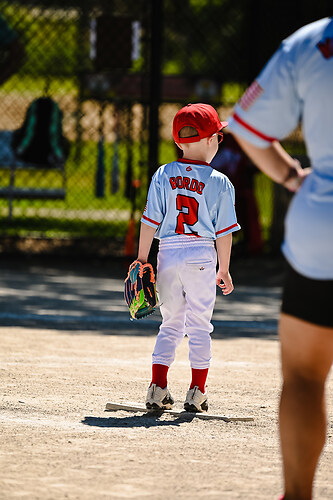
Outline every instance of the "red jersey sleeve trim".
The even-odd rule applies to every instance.
[[[144,215],[142,215],[142,217],[144,220],[148,220],[147,221],[152,223],[156,225],[157,226],[161,225],[160,224],[160,223],[153,220],[149,218]]]
[[[235,120],[236,121],[245,128],[250,131],[254,134],[263,139],[269,142],[272,142],[278,139],[266,135],[261,132],[257,130],[253,127],[247,123],[242,119],[235,113],[234,112],[233,117]]]
[[[218,235],[227,231],[235,227],[238,227],[238,223],[236,223],[226,228],[215,233],[217,235]]]

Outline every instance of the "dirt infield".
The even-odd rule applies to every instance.
[[[279,347],[276,331],[280,292],[280,286],[250,286],[241,281],[230,298],[218,297],[214,315],[213,360],[208,383],[210,412],[233,416],[254,416],[254,422],[189,421],[168,415],[157,417],[120,412],[112,413],[103,411],[107,401],[143,403],[150,374],[151,354],[159,321],[159,314],[139,323],[130,322],[122,297],[122,279],[95,272],[85,273],[51,267],[31,266],[27,268],[13,265],[0,270],[0,367],[1,393],[0,428],[0,500],[17,498],[38,499],[178,499],[276,499],[282,491],[281,470],[277,426],[277,408],[280,388]],[[329,409],[328,440],[317,475],[315,499],[328,500],[333,498],[333,385],[331,376],[328,389]],[[176,406],[181,409],[189,380],[188,347],[184,338],[170,372],[170,388],[176,400]]]

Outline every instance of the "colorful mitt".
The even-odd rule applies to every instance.
[[[143,264],[137,260],[130,265],[127,277],[125,281],[125,285],[124,296],[130,312],[131,318],[136,319],[141,319],[153,313],[157,304],[157,297],[156,293],[154,272],[150,263]]]

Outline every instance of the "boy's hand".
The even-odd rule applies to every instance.
[[[217,286],[221,288],[222,290],[223,295],[227,295],[231,293],[234,289],[231,276],[229,272],[226,273],[221,271],[218,271],[216,278],[216,282]]]

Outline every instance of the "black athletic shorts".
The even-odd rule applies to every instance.
[[[305,277],[297,272],[286,262],[286,270],[282,302],[282,312],[288,314],[305,321],[326,327],[333,327],[333,280],[316,280]]]

